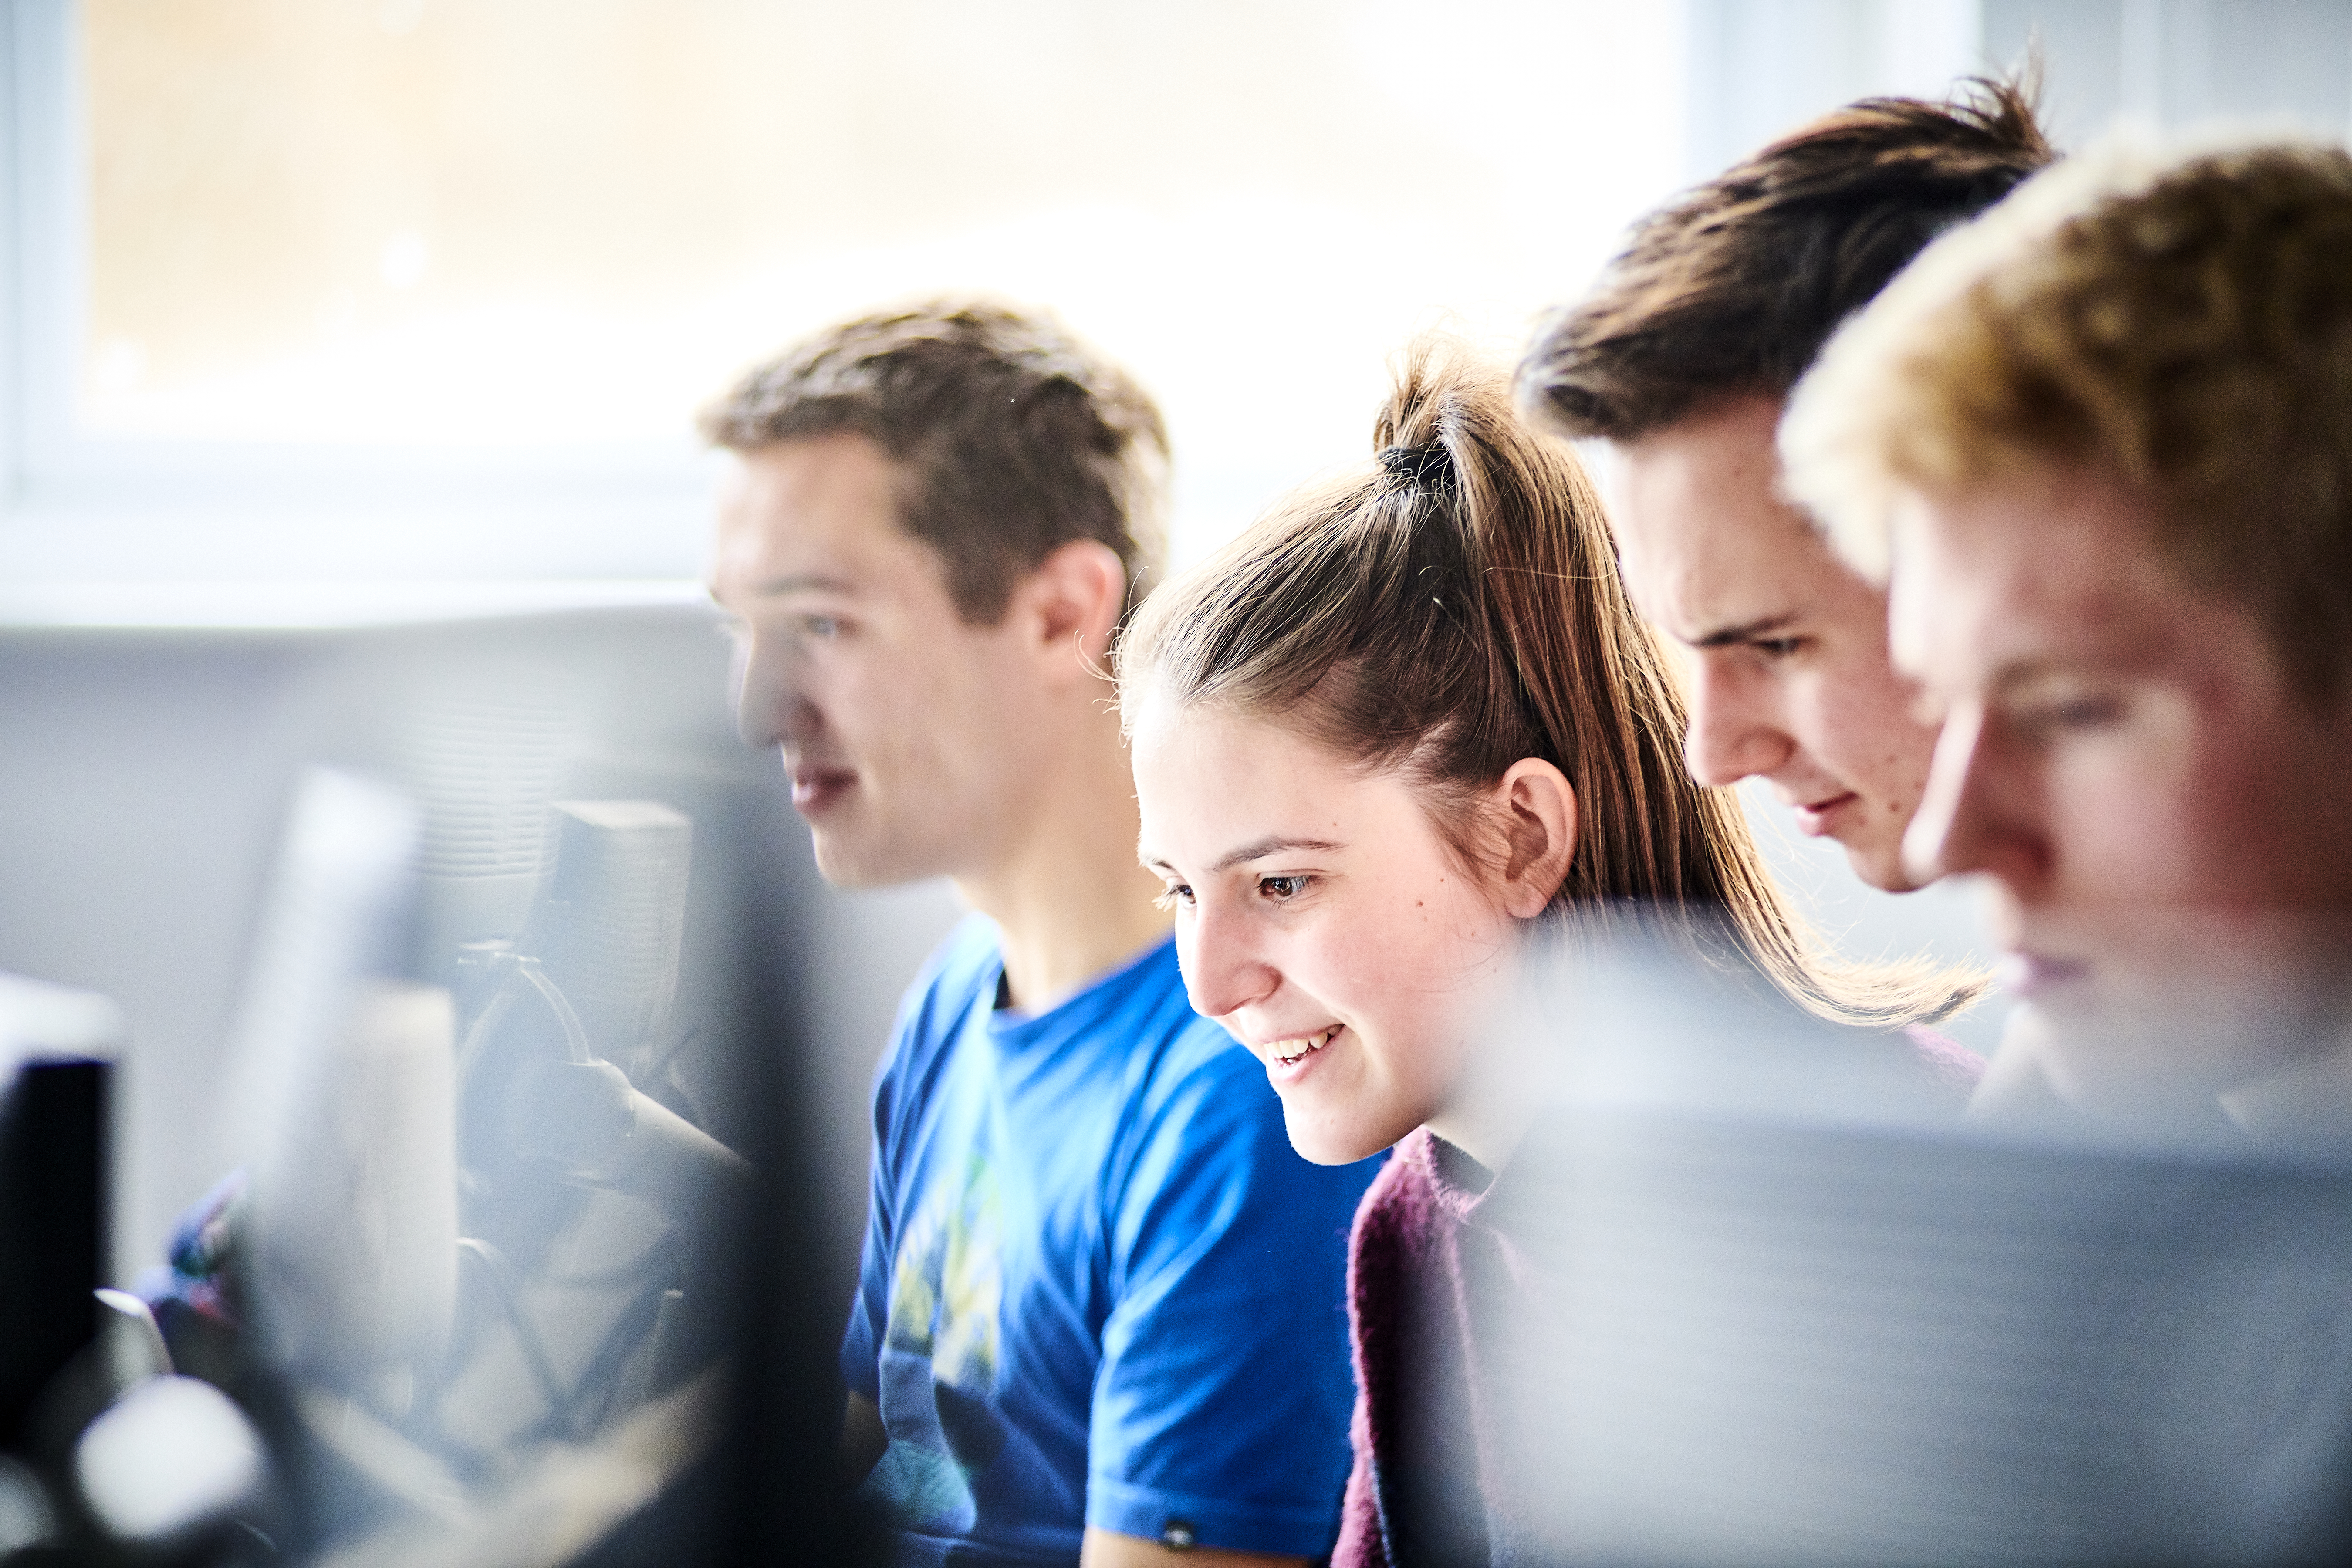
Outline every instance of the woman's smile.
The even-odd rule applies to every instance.
[[[1169,889],[1188,990],[1196,1010],[1221,1022],[1258,1058],[1284,1102],[1295,1145],[1310,1160],[1345,1163],[1385,1148],[1440,1110],[1460,1074],[1469,1029],[1486,985],[1509,966],[1517,922],[1477,889],[1407,780],[1395,772],[1368,772],[1261,719],[1212,706],[1166,704],[1139,713],[1133,743],[1145,861]]]

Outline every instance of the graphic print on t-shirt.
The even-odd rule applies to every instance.
[[[986,1153],[975,1147],[966,1156],[961,1181],[935,1184],[904,1231],[892,1278],[885,1340],[879,1361],[881,1411],[891,1441],[866,1486],[908,1528],[960,1532],[971,1530],[977,1517],[971,1482],[1003,1449],[1006,1432],[995,1407],[1001,1342],[1003,1202]]]

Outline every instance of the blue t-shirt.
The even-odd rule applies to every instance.
[[[900,1560],[939,1563],[1074,1563],[1085,1527],[1234,1550],[1316,1556],[1331,1546],[1350,1458],[1346,1430],[1352,1400],[1344,1306],[1345,1245],[1351,1215],[1379,1162],[1319,1168],[1289,1148],[1277,1098],[1255,1058],[1189,1007],[1171,940],[1037,1017],[994,1009],[1003,969],[993,925],[975,917],[952,932],[908,995],[874,1089],[876,1150],[861,1281],[841,1353],[848,1387],[877,1404],[891,1443],[865,1486],[898,1522]]]

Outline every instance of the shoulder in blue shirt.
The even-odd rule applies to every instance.
[[[897,1520],[903,1560],[945,1563],[1073,1562],[1087,1525],[1156,1540],[1178,1529],[1204,1546],[1305,1556],[1327,1552],[1337,1531],[1352,1392],[1343,1310],[1348,1224],[1377,1163],[1318,1168],[1289,1149],[1278,1100],[1255,1058],[1188,1006],[1171,942],[1160,944],[1035,1017],[994,1009],[1002,969],[993,925],[974,917],[950,935],[908,994],[874,1090],[876,1155],[860,1289],[842,1350],[845,1377],[880,1408],[891,1444],[866,1488]]]

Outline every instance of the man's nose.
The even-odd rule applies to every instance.
[[[1726,668],[1726,661],[1706,649],[1694,662],[1685,752],[1686,766],[1698,784],[1714,786],[1729,785],[1749,776],[1769,775],[1784,768],[1796,749],[1769,682],[1748,672]]]
[[[2027,897],[2047,874],[2050,861],[2047,839],[2038,829],[2006,755],[2004,737],[1979,701],[1955,703],[1939,731],[1926,790],[1901,844],[1905,870],[1919,886],[1948,875],[1979,871],[1997,877],[2018,897]]]
[[[1270,995],[1279,986],[1279,973],[1253,942],[1248,922],[1239,910],[1224,909],[1216,900],[1201,900],[1179,931],[1179,955],[1188,994],[1195,1011],[1212,1019],[1227,1016]]]
[[[738,735],[749,746],[763,749],[807,740],[818,723],[818,710],[797,680],[788,657],[754,635],[747,634],[735,645],[734,673]]]

